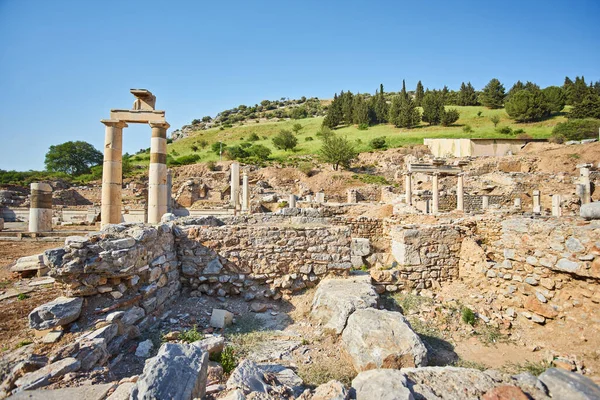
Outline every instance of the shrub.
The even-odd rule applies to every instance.
[[[286,201],[282,201],[278,203],[278,207],[280,208],[284,208],[288,206],[288,202]]]
[[[198,145],[202,148],[203,148],[203,149],[207,147],[208,143],[205,139],[202,139],[198,141]]]
[[[333,134],[333,132],[330,128],[326,126],[322,126],[320,130],[318,132],[317,130],[316,136],[320,137],[323,139],[325,139],[329,137]]]
[[[512,128],[509,127],[509,126],[505,126],[496,129],[497,132],[502,134],[509,135],[513,133]]]
[[[253,145],[247,149],[247,153],[251,156],[256,158],[262,161],[266,161],[270,156],[271,154],[271,150],[267,147],[263,145],[259,144],[255,144]]]
[[[195,325],[190,329],[179,334],[179,340],[180,340],[187,343],[192,343],[203,339],[204,335],[200,332],[197,330],[197,326]]]
[[[260,140],[259,136],[255,133],[251,133],[248,139],[250,141],[256,141]]]
[[[185,155],[172,160],[169,164],[173,166],[177,166],[193,164],[200,160],[200,156],[196,154],[188,154],[190,155]]]
[[[309,162],[303,162],[298,165],[298,169],[308,177],[312,176],[313,169],[313,165]]]
[[[369,125],[365,123],[362,123],[358,125],[358,130],[368,130],[369,126]]]
[[[477,114],[478,117],[481,117],[482,115],[482,111],[478,111]]]
[[[525,122],[536,121],[545,118],[551,114],[549,103],[541,90],[533,85],[529,86],[531,87],[519,91],[510,96],[510,98],[506,101],[505,108],[506,113],[517,122]]]
[[[297,146],[298,141],[296,137],[291,131],[282,129],[272,140],[274,146],[278,149],[288,151],[293,149]]]
[[[500,117],[498,115],[494,115],[490,117],[490,122],[491,120],[492,124],[493,122],[495,129],[500,121]]]
[[[309,142],[307,141],[312,141],[314,140],[313,137],[309,136],[305,138],[305,141]]]
[[[220,155],[221,149],[224,153],[227,146],[225,143],[220,142],[216,142],[211,145],[211,149],[216,155]]]
[[[234,349],[230,346],[226,346],[223,350],[220,355],[220,363],[225,373],[229,373],[235,369],[238,363],[235,353]]]
[[[302,129],[303,128],[301,124],[299,123],[297,123],[293,125],[292,130],[295,134],[298,134]]]
[[[210,171],[215,171],[216,169],[216,163],[213,161],[208,161],[206,164],[207,169]]]
[[[449,109],[442,113],[441,120],[441,122],[440,120],[442,126],[449,126],[459,120],[460,114],[457,109]]]
[[[470,125],[465,125],[462,130],[466,134],[470,134],[474,132],[474,131]]]
[[[236,145],[228,147],[226,153],[228,158],[234,160],[239,160],[248,157],[249,155],[245,148],[239,145]]]
[[[28,299],[30,296],[24,293],[19,293],[17,297],[17,300],[22,301]]]
[[[193,145],[190,147],[192,151],[197,152],[199,149],[199,147],[195,145]]]
[[[579,103],[575,105],[569,114],[568,119],[578,119],[593,118],[600,119],[600,96],[596,94],[589,94]]]
[[[463,307],[461,311],[461,318],[463,322],[472,326],[475,324],[475,315],[473,311],[469,308],[467,307]]]
[[[571,119],[566,122],[560,123],[555,126],[552,132],[553,136],[561,136],[567,140],[582,140],[588,138],[596,138],[598,134],[598,130],[600,129],[600,120],[594,119]]]
[[[380,149],[385,148],[387,144],[386,142],[386,138],[384,137],[378,137],[373,139],[372,139],[369,144],[371,148],[376,149]]]

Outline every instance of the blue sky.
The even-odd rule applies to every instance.
[[[0,169],[41,169],[48,146],[71,140],[85,140],[102,149],[104,128],[99,119],[108,118],[110,108],[129,108],[133,101],[129,88],[149,88],[157,97],[157,109],[164,109],[173,130],[197,118],[242,104],[254,104],[266,99],[312,97],[330,98],[336,91],[373,92],[382,82],[388,90],[399,90],[403,78],[411,90],[420,78],[426,87],[438,88],[444,85],[457,89],[462,81],[471,81],[478,90],[495,76],[509,88],[515,80],[531,80],[542,86],[562,83],[565,76],[585,75],[586,80],[600,80],[600,0],[441,1],[226,1],[126,1],[0,0]],[[131,153],[150,146],[150,127],[129,125],[124,135],[124,150]]]

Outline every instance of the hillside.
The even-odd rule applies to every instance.
[[[211,151],[211,144],[221,141],[229,146],[244,143],[253,132],[261,139],[253,143],[264,145],[272,150],[271,159],[275,161],[289,161],[291,156],[316,155],[322,143],[317,135],[324,117],[317,117],[295,120],[289,119],[279,122],[252,122],[227,128],[215,128],[191,132],[189,136],[181,139],[168,145],[169,154],[175,158],[196,153],[201,159],[197,162],[216,161],[220,157]],[[372,151],[369,143],[373,138],[385,136],[389,148],[393,148],[423,143],[423,139],[440,137],[459,138],[467,137],[478,138],[492,138],[515,137],[498,133],[490,119],[491,116],[497,115],[501,119],[498,127],[510,126],[513,130],[521,129],[528,135],[534,138],[550,138],[553,127],[560,122],[566,121],[565,112],[540,122],[530,123],[516,123],[508,117],[504,109],[491,110],[481,106],[450,106],[459,110],[460,118],[453,126],[445,127],[437,125],[431,126],[424,123],[413,129],[396,128],[390,124],[375,125],[366,130],[360,130],[355,126],[348,126],[336,129],[336,133],[345,136],[354,142],[358,152]],[[292,152],[277,150],[270,139],[282,129],[291,130],[292,126],[298,123],[303,126],[298,135],[298,147]],[[149,153],[135,155],[131,160],[135,164],[143,165],[148,163]],[[465,125],[470,125],[474,131],[470,134],[465,134],[463,130]],[[192,146],[198,147],[198,151],[193,151]],[[207,144],[203,149],[202,143]]]

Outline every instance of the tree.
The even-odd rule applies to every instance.
[[[90,172],[91,167],[103,163],[103,154],[88,143],[83,141],[70,141],[62,144],[50,146],[49,150],[46,154],[45,159],[45,165],[47,170],[51,172],[62,172],[74,176],[85,174]]]
[[[507,100],[513,95],[517,92],[521,90],[525,89],[525,86],[519,79],[511,88],[508,92],[506,96],[506,100]]]
[[[566,104],[566,95],[565,91],[561,87],[555,86],[550,86],[543,89],[543,93],[545,97],[549,107],[551,113],[558,113],[563,110]]]
[[[440,123],[444,112],[444,105],[443,98],[440,92],[436,91],[432,91],[425,94],[422,104],[423,109],[422,120],[432,125],[436,125]]]
[[[461,85],[458,95],[457,104],[461,106],[474,106],[478,104],[477,98],[477,94],[474,88],[469,81],[465,86],[464,81]]]
[[[329,106],[328,112],[323,121],[322,125],[328,127],[332,129],[339,125],[343,119],[343,115],[342,104],[340,99],[336,93],[332,102]]]
[[[443,126],[449,126],[453,124],[455,122],[459,120],[460,114],[457,109],[452,109],[446,110],[444,109],[441,117],[441,121],[440,121]]]
[[[492,124],[493,122],[495,129],[500,121],[500,117],[498,115],[494,115],[490,117],[490,122],[491,120]]]
[[[600,96],[593,93],[590,93],[580,102],[574,106],[569,114],[569,119],[574,119],[593,118],[600,119]]]
[[[345,93],[343,91],[340,96],[340,99],[342,103],[342,114],[344,123],[348,124],[352,124],[353,118],[353,94],[349,91]]]
[[[392,99],[392,103],[390,107],[389,121],[397,127],[406,128],[411,128],[419,124],[421,117],[414,101],[408,97],[405,98],[401,96],[396,96]]]
[[[421,106],[424,95],[424,89],[422,84],[420,80],[419,80],[416,87],[415,96],[415,102],[417,106]]]
[[[332,134],[324,138],[322,146],[320,150],[320,155],[323,161],[331,164],[334,170],[337,171],[340,167],[349,168],[352,160],[357,157],[357,153],[350,141],[347,138]]]
[[[295,135],[291,131],[282,129],[275,137],[273,137],[272,141],[274,145],[277,149],[288,151],[293,149],[297,146],[298,141]]]
[[[505,107],[507,114],[518,122],[526,122],[539,120],[550,115],[550,108],[542,91],[536,85],[527,83],[526,88],[515,93],[509,98],[505,105]]]
[[[292,131],[297,135],[303,128],[301,124],[299,123],[297,123],[292,126]]]
[[[405,81],[403,78],[402,86],[401,95],[403,99],[408,99],[408,95],[406,90]]]
[[[359,125],[369,124],[370,120],[369,112],[369,108],[367,103],[362,95],[358,94],[354,96],[353,107],[353,123]]]
[[[269,157],[271,154],[271,150],[267,147],[263,145],[259,144],[255,144],[253,145],[247,149],[247,153],[251,156],[255,157],[262,161],[266,161]]]
[[[584,76],[580,77],[576,77],[575,81],[567,90],[567,103],[574,106],[582,102],[590,92],[590,88],[586,85]]]
[[[389,107],[385,99],[384,92],[383,84],[380,84],[380,88],[379,92],[376,91],[375,95],[372,99],[372,106],[374,117],[376,123],[384,123],[388,122]]]
[[[217,155],[221,155],[221,151],[225,152],[227,145],[224,143],[220,142],[216,142],[211,145],[211,150]]]
[[[480,102],[485,106],[492,109],[496,109],[502,107],[504,103],[505,89],[498,79],[493,78],[484,88],[480,96]]]

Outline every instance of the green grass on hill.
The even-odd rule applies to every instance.
[[[516,123],[508,117],[504,109],[490,110],[480,106],[474,107],[449,106],[459,110],[460,118],[452,127],[430,126],[424,123],[414,129],[399,129],[389,124],[372,126],[367,130],[360,130],[355,126],[348,126],[335,129],[336,133],[345,136],[354,142],[358,151],[363,152],[372,150],[368,143],[374,138],[385,135],[388,147],[399,147],[407,145],[422,144],[424,138],[500,138],[515,137],[498,133],[489,118],[497,114],[501,120],[497,127],[510,126],[513,130],[523,129],[526,134],[534,138],[550,138],[553,127],[560,122],[566,121],[564,113],[540,122],[532,123]],[[261,139],[253,143],[265,145],[273,151],[271,159],[278,161],[286,161],[291,156],[316,154],[321,146],[321,140],[316,134],[321,127],[323,117],[296,120],[288,120],[280,122],[249,122],[243,125],[221,130],[217,128],[195,132],[190,136],[168,145],[168,153],[176,157],[194,153],[200,156],[200,162],[217,161],[219,157],[210,150],[210,145],[221,140],[229,146],[239,144],[247,140],[251,133],[256,133]],[[304,126],[298,135],[298,146],[292,153],[275,149],[270,139],[282,129],[291,129],[296,122]],[[131,160],[137,164],[147,164],[149,156],[142,154]],[[191,149],[192,144],[198,146],[201,140],[207,141],[209,145],[195,152]],[[463,131],[464,125],[470,125],[474,132],[467,136]],[[306,137],[313,137],[313,141],[306,141]]]

